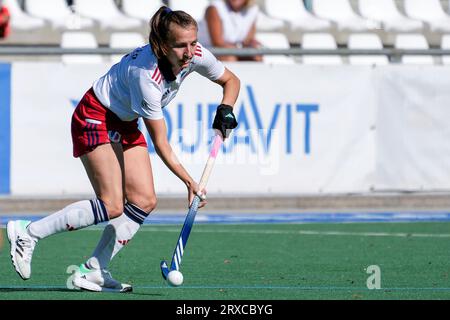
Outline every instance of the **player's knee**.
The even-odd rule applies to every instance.
[[[152,197],[151,197],[142,202],[140,206],[138,207],[142,208],[142,210],[148,213],[152,212],[156,207],[157,203],[157,200],[155,196],[154,196]]]
[[[149,195],[145,196],[141,196],[133,199],[128,198],[128,201],[140,208],[143,211],[149,214],[151,212],[156,208],[157,204],[157,200],[155,195]]]
[[[124,209],[124,205],[122,201],[108,201],[110,202],[105,202],[105,206],[107,210],[109,218],[109,219],[113,219],[120,216],[123,213]]]

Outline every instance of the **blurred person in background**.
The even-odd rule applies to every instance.
[[[256,22],[259,9],[257,5],[255,5],[254,0],[214,0],[206,10],[204,20],[199,23],[199,40],[205,47],[236,48],[260,48],[260,43],[255,39],[256,29]],[[220,56],[219,59],[223,61],[240,61],[244,60],[251,61],[262,61],[262,56],[251,56],[241,57],[229,55],[227,56]]]
[[[10,29],[9,20],[10,22],[10,15],[9,11],[5,5],[3,4],[3,0],[0,0],[0,39],[5,38],[9,35]]]

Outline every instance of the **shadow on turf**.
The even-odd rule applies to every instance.
[[[20,287],[0,287],[0,293],[5,292],[19,292],[23,291],[30,292],[78,292],[67,288],[40,288]]]
[[[87,293],[98,294],[100,293],[81,290],[76,290],[65,288],[43,288],[23,287],[0,287],[0,293],[23,292],[59,292],[82,293]],[[127,295],[146,296],[163,296],[163,294],[147,293],[143,293],[132,292],[128,293],[124,293]],[[122,294],[120,293],[114,293],[117,294]]]

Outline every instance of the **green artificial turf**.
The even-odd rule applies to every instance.
[[[134,291],[128,294],[94,293],[68,290],[66,284],[70,275],[66,269],[72,265],[78,265],[90,256],[101,234],[101,229],[93,228],[60,234],[39,241],[33,257],[31,280],[24,281],[14,272],[9,256],[9,248],[5,235],[5,229],[0,229],[4,238],[3,248],[0,252],[0,300],[15,299],[39,300],[58,299],[95,300],[100,299],[237,300],[364,299],[450,299],[450,222],[441,223],[374,223],[334,224],[199,224],[194,226],[185,251],[181,270],[184,276],[183,286],[176,288],[169,287],[162,279],[159,266],[161,259],[170,259],[181,229],[180,225],[165,225],[143,226],[139,232],[111,263],[110,270],[114,278],[134,285]],[[372,274],[367,273],[366,268],[373,265],[379,266],[381,289],[368,290],[366,281]]]

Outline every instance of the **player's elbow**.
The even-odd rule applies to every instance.
[[[233,73],[235,84],[235,86],[238,88],[240,88],[241,82],[239,78],[235,75]]]
[[[224,75],[216,82],[219,84],[223,87],[226,88],[231,88],[238,89],[239,91],[240,85],[240,79],[232,72],[228,69],[226,67]]]
[[[240,90],[241,82],[240,80],[234,73],[230,72],[230,77],[227,84],[225,84],[234,91],[236,92],[236,95],[238,95]]]

